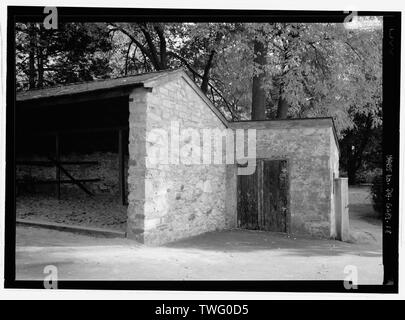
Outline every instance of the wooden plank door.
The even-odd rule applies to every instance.
[[[238,176],[238,201],[237,206],[238,224],[239,228],[264,230],[278,232],[288,232],[288,198],[289,186],[287,160],[263,160],[261,159],[257,161],[256,170],[254,174],[246,176]]]
[[[263,181],[262,196],[263,201],[262,204],[262,211],[258,213],[261,217],[260,229],[269,231],[282,232],[287,232],[288,193],[288,179],[287,164],[286,160],[264,160],[262,166],[262,177]]]
[[[257,169],[254,174],[248,175],[237,175],[237,188],[238,192],[237,197],[237,203],[238,227],[246,229],[258,229],[258,208]]]

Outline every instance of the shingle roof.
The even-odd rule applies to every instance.
[[[169,74],[173,74],[184,71],[181,69],[159,71],[112,79],[94,80],[94,81],[75,83],[66,85],[62,85],[41,89],[28,90],[28,91],[17,93],[17,101],[27,101],[37,99],[56,97],[67,95],[77,94],[94,91],[103,90],[107,90],[120,87],[144,85]]]

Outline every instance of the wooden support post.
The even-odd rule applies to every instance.
[[[57,199],[60,200],[61,194],[61,177],[60,172],[61,174],[60,168],[59,166],[55,166],[56,172],[56,181],[57,179],[56,187]],[[59,134],[56,134],[55,137],[55,158],[56,162],[60,163],[60,138]]]
[[[118,156],[119,170],[118,178],[119,186],[119,190],[121,201],[123,205],[126,205],[126,190],[125,185],[126,187],[125,178],[125,168],[124,155],[125,157],[124,148],[124,139],[123,137],[124,133],[122,129],[121,128],[118,132]]]
[[[91,196],[93,196],[93,194],[88,190],[86,188],[81,182],[77,180],[65,169],[60,165],[60,163],[51,157],[48,157],[48,158],[51,162],[55,164],[55,166],[59,167],[60,170],[75,184],[87,194]]]

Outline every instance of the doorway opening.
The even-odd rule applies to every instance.
[[[128,174],[128,119],[129,115],[127,97],[122,98],[94,100],[78,103],[40,105],[39,103],[18,106],[16,121],[16,206],[17,223],[51,225],[116,231],[125,235],[127,222]]]

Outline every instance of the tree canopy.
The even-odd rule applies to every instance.
[[[267,119],[324,116],[334,116],[340,135],[345,130],[355,127],[354,117],[358,115],[371,116],[374,127],[381,123],[382,35],[381,28],[365,29],[345,29],[342,24],[324,23],[166,23],[76,23],[62,24],[58,30],[45,30],[39,23],[17,24],[16,46],[17,52],[17,89],[23,90],[101,78],[110,78],[158,70],[185,67],[207,96],[231,119],[249,119],[254,113],[256,108],[263,108],[257,114],[259,118]]]

